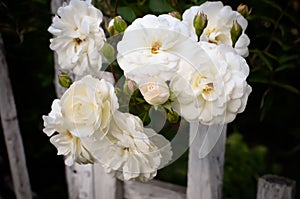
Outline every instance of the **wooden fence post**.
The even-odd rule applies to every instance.
[[[30,182],[27,170],[26,162],[22,140],[19,127],[16,108],[12,90],[8,72],[8,67],[6,62],[4,50],[4,46],[1,34],[0,35],[0,113],[4,136],[8,154],[11,172],[12,177],[14,186],[14,191],[17,199],[31,199],[32,197]]]
[[[294,199],[295,197],[295,192],[296,182],[293,180],[286,178],[274,175],[264,175],[263,177],[259,178],[258,184],[257,199]]]
[[[207,126],[201,125],[196,122],[190,123],[190,145],[189,152],[188,175],[187,199],[222,199],[222,187],[223,173],[224,157],[226,137],[226,125],[222,126],[217,125],[211,126]],[[204,150],[206,154],[201,157],[199,157],[200,146],[203,146],[202,150]]]

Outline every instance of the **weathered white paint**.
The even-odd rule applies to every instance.
[[[74,165],[70,167],[66,166],[66,174],[67,178],[68,188],[69,199],[94,199],[94,192],[93,171],[93,165],[84,165],[74,164]]]
[[[257,199],[294,199],[295,197],[295,192],[296,182],[290,179],[274,175],[264,175],[263,177],[259,178],[258,184]]]
[[[11,173],[13,181],[14,187],[14,191],[18,199],[31,199],[32,197],[29,178],[27,170],[26,162],[22,140],[18,123],[17,113],[13,94],[10,80],[9,78],[7,62],[6,62],[4,50],[4,46],[1,34],[0,35],[0,109],[1,121],[9,160]]]
[[[96,164],[92,165],[93,164],[83,165],[75,164],[70,167],[66,166],[66,172],[67,178],[69,199],[119,199],[123,198],[122,186],[121,182],[109,175],[105,173],[103,168],[100,164]]]
[[[186,189],[187,188],[176,185],[171,184],[156,180],[152,180],[152,181],[146,183],[138,182],[132,181],[134,182],[125,182],[124,185],[124,193],[125,191],[124,198],[127,199],[185,199],[186,197],[185,191]]]
[[[192,122],[190,125],[190,142],[189,155],[188,172],[188,176],[187,199],[222,199],[222,188],[223,172],[224,156],[226,137],[226,126],[218,126],[220,125],[208,126],[200,125],[196,122]],[[204,153],[200,151],[200,147],[208,155],[203,156]],[[212,139],[206,139],[211,137],[212,135]]]
[[[123,199],[123,183],[110,175],[104,172],[104,170],[101,165],[97,164],[96,163],[93,167],[94,171],[94,185],[95,199]]]

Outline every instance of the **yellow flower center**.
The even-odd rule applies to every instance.
[[[82,44],[82,43],[86,41],[86,39],[74,38],[73,41],[75,44],[74,49],[75,47],[75,52],[79,51],[78,50],[77,47]]]
[[[192,84],[194,88],[202,90],[202,92],[207,93],[205,94],[210,94],[208,93],[214,90],[214,86],[213,82],[206,83],[204,82],[207,82],[207,77],[201,75],[201,74],[198,73],[194,76]]]
[[[155,89],[155,85],[151,83],[149,83],[147,87],[148,91],[151,91]]]
[[[67,136],[71,139],[73,139],[73,135],[69,132],[71,131],[67,131]]]
[[[217,37],[213,38],[213,41],[212,38],[210,36],[211,34],[217,31],[215,28],[210,28],[212,29],[206,29],[205,31],[206,37],[207,35],[208,41],[209,43],[218,44],[219,39],[220,40],[219,36],[215,36]]]
[[[207,93],[207,94],[214,89],[214,87],[213,83],[208,83],[208,85],[207,83],[203,89],[203,92]]]
[[[159,53],[159,49],[161,48],[162,44],[160,41],[156,41],[152,43],[151,52],[152,54],[156,54]]]
[[[123,147],[124,152],[125,151],[129,151],[129,147]]]
[[[82,40],[79,38],[74,38],[73,41],[74,41],[76,45],[80,45],[81,44],[83,40]]]

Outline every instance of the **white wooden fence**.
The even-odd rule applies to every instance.
[[[26,164],[25,157],[21,135],[19,127],[17,113],[13,93],[9,76],[8,71],[8,67],[5,56],[4,46],[1,34],[0,35],[0,116],[7,150],[10,164],[10,168],[12,176],[15,193],[17,198],[32,198],[32,196]]]
[[[226,126],[204,126],[197,123],[190,123],[189,134],[189,141],[190,147],[189,151],[188,182],[187,188],[155,180],[146,183],[136,182],[122,182],[106,174],[100,165],[80,165],[76,164],[70,167],[66,166],[66,171],[69,199],[174,199],[222,199],[222,193],[223,169],[226,135]],[[0,36],[0,113],[4,133],[9,156],[15,191],[17,199],[31,199],[32,195],[26,165],[25,156],[17,122],[17,117],[5,59],[2,40]],[[295,181],[280,177],[267,175],[260,178],[258,185],[257,199],[293,199],[295,196]],[[63,4],[63,0],[52,0],[51,5],[52,12],[56,13],[57,9]],[[56,86],[57,95],[61,96],[64,91],[60,86]],[[55,59],[56,77],[58,76],[58,71],[57,58],[55,54]],[[207,139],[207,131],[209,135],[211,139]]]

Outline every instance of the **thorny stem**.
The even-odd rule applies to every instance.
[[[279,26],[279,24],[283,16],[285,15],[286,11],[288,8],[290,4],[289,3],[281,13],[276,22],[274,26],[274,28],[269,38],[270,38],[270,39],[269,43],[263,51],[267,52],[271,46],[273,42],[273,39],[272,39],[276,31]]]
[[[108,66],[110,66],[110,69],[114,79],[115,83],[116,85],[118,81],[116,74],[116,72],[115,72],[113,64],[112,63]]]
[[[279,24],[282,18],[285,14],[287,9],[288,9],[289,5],[289,3],[281,13],[280,15],[276,21],[273,29],[271,33],[269,38],[270,38],[268,45],[266,46],[264,50],[261,51],[265,52],[269,52],[268,51],[271,46],[273,42],[273,40],[272,39],[276,31],[279,26]],[[257,54],[253,54],[252,58],[249,59],[250,62],[252,66],[254,66],[254,62],[257,56]]]
[[[112,13],[112,9],[109,2],[107,1],[109,0],[104,0],[105,3],[107,8],[108,8],[108,9],[110,13],[111,16],[113,12]]]
[[[114,12],[114,16],[117,16],[118,8],[118,0],[116,0],[115,3]]]
[[[180,7],[178,5],[178,1],[176,0],[171,0],[171,3],[174,8],[178,11],[180,11]]]

